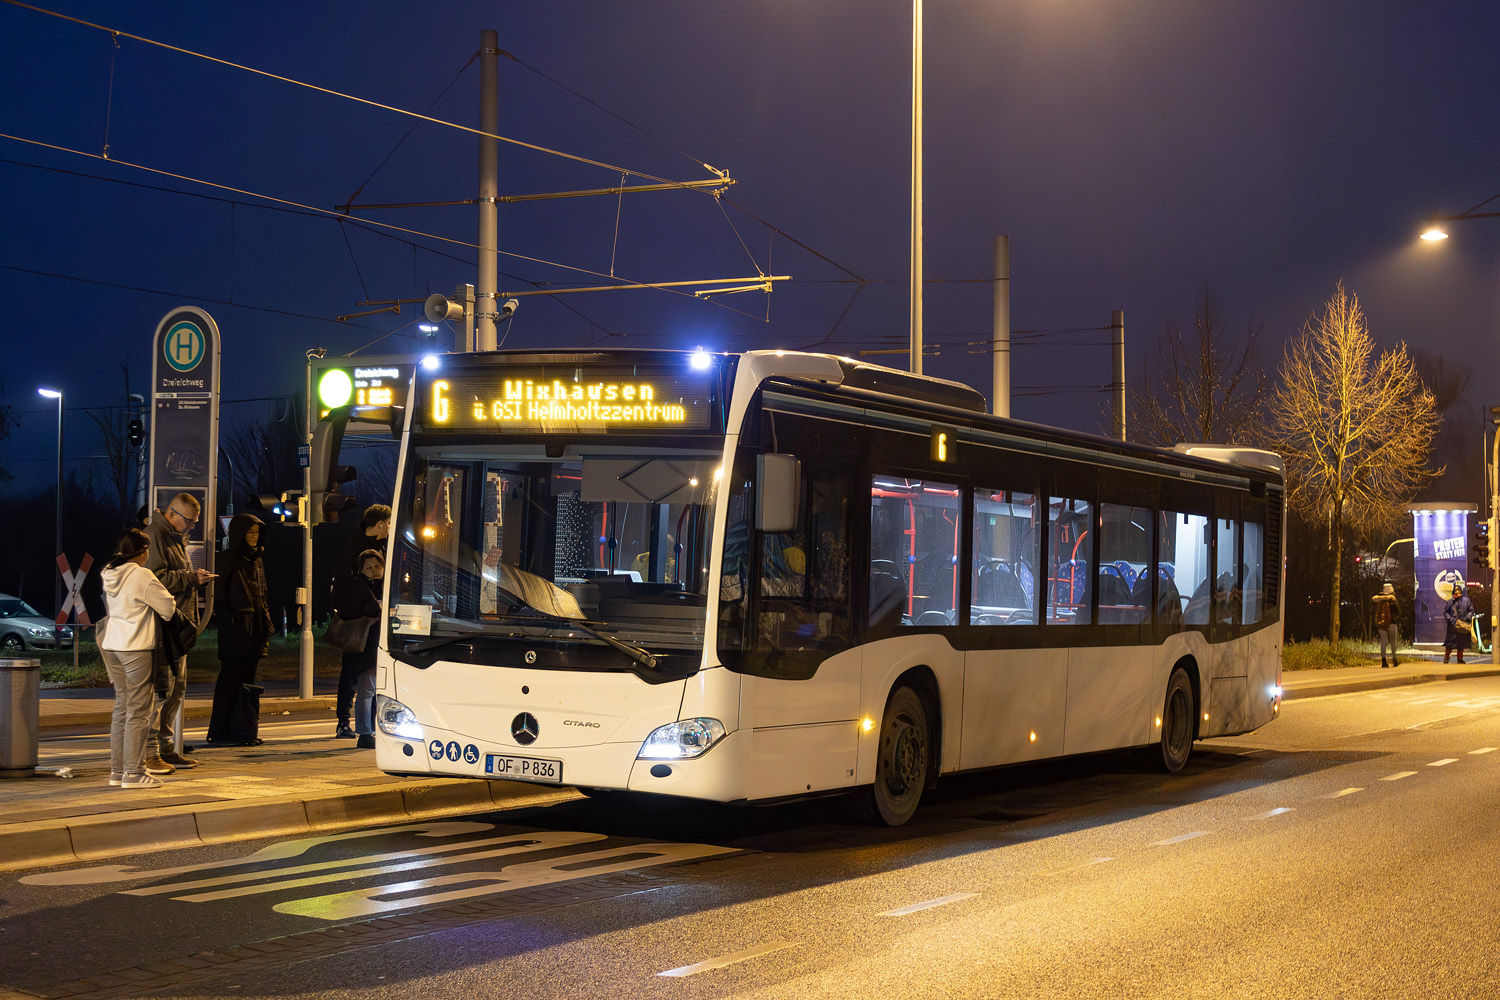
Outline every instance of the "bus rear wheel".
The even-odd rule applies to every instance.
[[[1185,670],[1178,668],[1173,671],[1167,686],[1161,721],[1160,756],[1160,765],[1166,772],[1175,774],[1181,771],[1189,759],[1194,739],[1196,704],[1191,684]]]
[[[874,820],[889,826],[902,826],[914,814],[924,789],[930,765],[931,737],[927,709],[921,697],[910,687],[899,687],[891,696],[887,703],[879,732],[875,780],[870,792],[870,804]]]

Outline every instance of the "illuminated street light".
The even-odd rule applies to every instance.
[[[1420,238],[1427,241],[1438,241],[1448,239],[1448,234],[1438,222],[1434,221],[1427,229],[1420,234]]]

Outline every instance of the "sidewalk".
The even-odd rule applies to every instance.
[[[579,795],[572,789],[503,781],[394,777],[374,769],[374,752],[355,749],[352,741],[334,739],[334,696],[299,698],[293,685],[273,685],[262,701],[262,747],[209,749],[202,741],[211,703],[211,684],[191,684],[185,709],[187,742],[197,744],[201,766],[166,777],[163,789],[129,791],[108,786],[108,729],[113,689],[44,690],[40,706],[41,740],[39,770],[34,777],[0,781],[0,871],[93,860],[132,853],[275,836],[309,835],[369,824],[392,824],[565,801]],[[1283,673],[1283,699],[1290,700],[1478,676],[1500,676],[1488,661],[1443,665],[1439,655],[1417,652],[1404,656],[1400,668],[1361,667]]]

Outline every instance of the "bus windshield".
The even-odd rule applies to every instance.
[[[618,653],[621,643],[658,653],[701,651],[705,629],[709,523],[722,455],[699,448],[571,444],[553,457],[543,445],[485,444],[414,446],[402,484],[399,520],[393,530],[392,616],[399,622],[392,634],[392,651],[435,645],[446,637],[482,640],[469,656],[477,662],[520,663],[507,640],[525,641],[529,649],[547,643],[611,646],[622,670],[631,659]]]

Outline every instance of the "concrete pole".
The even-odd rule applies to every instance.
[[[302,585],[296,596],[300,611],[301,623],[299,657],[299,696],[304,699],[312,698],[313,692],[314,656],[314,639],[311,620],[311,599],[313,583],[313,534],[311,505],[313,492],[313,471],[310,460],[304,471],[304,498],[298,509],[302,514]],[[306,363],[305,386],[305,399],[306,413],[304,443],[311,452],[312,428],[316,420],[316,409],[313,397],[312,358],[310,354]]]
[[[992,358],[992,407],[994,415],[1008,418],[1011,414],[1010,389],[1010,252],[1008,235],[995,236],[994,252],[993,331]]]
[[[479,163],[479,191],[478,270],[476,286],[475,348],[479,351],[494,351],[497,345],[497,279],[498,139],[490,137],[498,134],[498,36],[496,30],[483,30],[481,37],[481,70],[480,129],[487,134],[480,138]]]
[[[1112,411],[1113,419],[1113,435],[1122,442],[1126,440],[1126,419],[1123,311],[1117,310],[1112,312],[1111,324],[1113,367],[1111,388],[1113,399]]]
[[[923,372],[923,208],[922,199],[923,177],[923,130],[922,118],[923,94],[923,0],[913,0],[912,110],[911,115],[911,227],[910,265],[911,271],[909,371],[919,374]]]

